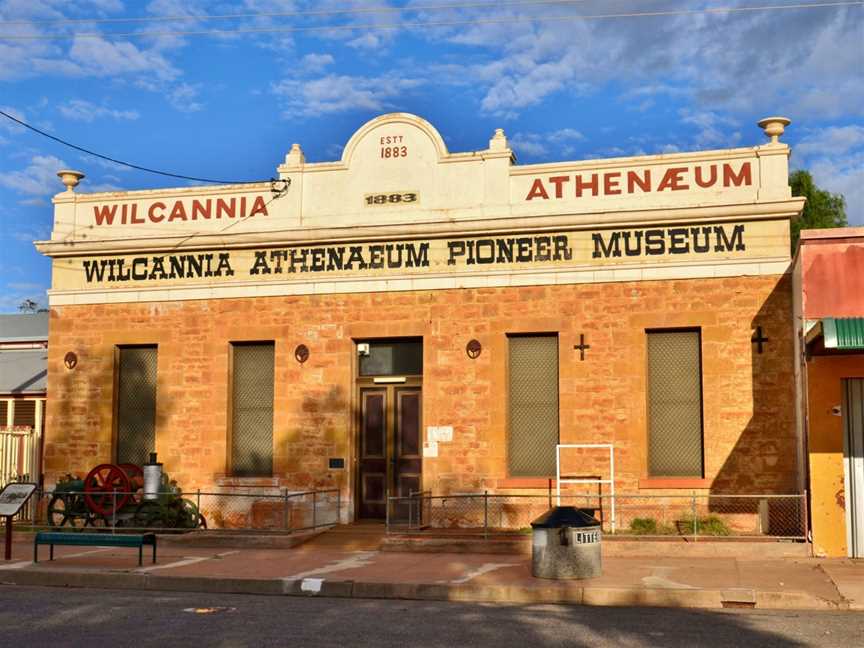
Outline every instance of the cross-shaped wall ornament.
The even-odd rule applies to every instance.
[[[763,352],[763,343],[767,342],[768,338],[763,336],[763,331],[761,326],[756,326],[756,332],[751,339],[751,343],[757,344],[757,352],[762,355]]]
[[[578,345],[574,345],[574,349],[578,349],[580,352],[580,360],[584,362],[585,356],[585,350],[591,348],[590,345],[585,344],[584,338],[584,334],[580,334],[580,342]]]

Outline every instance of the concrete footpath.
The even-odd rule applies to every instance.
[[[0,563],[0,585],[80,587],[222,593],[493,602],[722,608],[864,610],[864,561],[835,559],[704,556],[677,557],[664,555],[632,557],[604,556],[602,577],[581,581],[550,581],[531,577],[529,556],[473,553],[380,551],[382,534],[375,530],[334,531],[312,537],[303,543],[299,537],[281,547],[250,546],[238,537],[233,543],[220,538],[217,546],[200,546],[202,542],[160,537],[158,563],[149,565],[146,548],[144,567],[137,567],[137,550],[117,548],[55,547],[55,561],[48,562],[48,547],[40,547],[40,562],[33,564],[32,536],[22,535],[14,544],[12,561]]]

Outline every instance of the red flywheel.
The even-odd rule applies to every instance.
[[[91,470],[85,478],[84,487],[84,499],[89,509],[93,512],[106,517],[111,515],[125,506],[131,496],[131,484],[126,472],[119,466],[112,464],[101,464]]]

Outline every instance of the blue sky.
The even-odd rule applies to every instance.
[[[811,170],[820,186],[846,195],[850,223],[864,226],[864,6],[573,20],[567,16],[792,4],[801,0],[590,0],[492,3],[482,0],[351,1],[207,0],[0,0],[0,34],[37,37],[31,40],[0,40],[0,109],[74,143],[123,160],[188,175],[238,181],[270,178],[293,142],[300,142],[309,161],[336,160],[349,136],[368,119],[385,112],[412,111],[434,123],[452,151],[485,148],[495,128],[504,128],[521,163],[754,145],[764,141],[755,121],[778,113],[794,120],[783,139],[794,147],[792,166]],[[49,238],[52,215],[50,197],[62,188],[54,173],[65,166],[86,172],[82,191],[180,186],[183,182],[117,167],[47,140],[0,119],[0,282],[0,312],[11,312],[26,297],[45,304],[51,264],[32,247],[32,240]],[[72,20],[167,17],[187,16],[189,20],[77,23]],[[277,16],[267,14],[346,9],[355,13]],[[215,29],[250,31],[215,35],[176,34]],[[246,15],[224,20],[205,20],[204,15]],[[428,21],[472,24],[416,26]],[[411,23],[397,30],[379,27],[396,23]],[[315,30],[269,32],[288,27]]]

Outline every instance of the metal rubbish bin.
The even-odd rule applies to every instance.
[[[539,578],[560,579],[585,579],[601,575],[601,522],[585,511],[572,506],[559,506],[551,509],[531,523],[532,529],[532,575]]]

